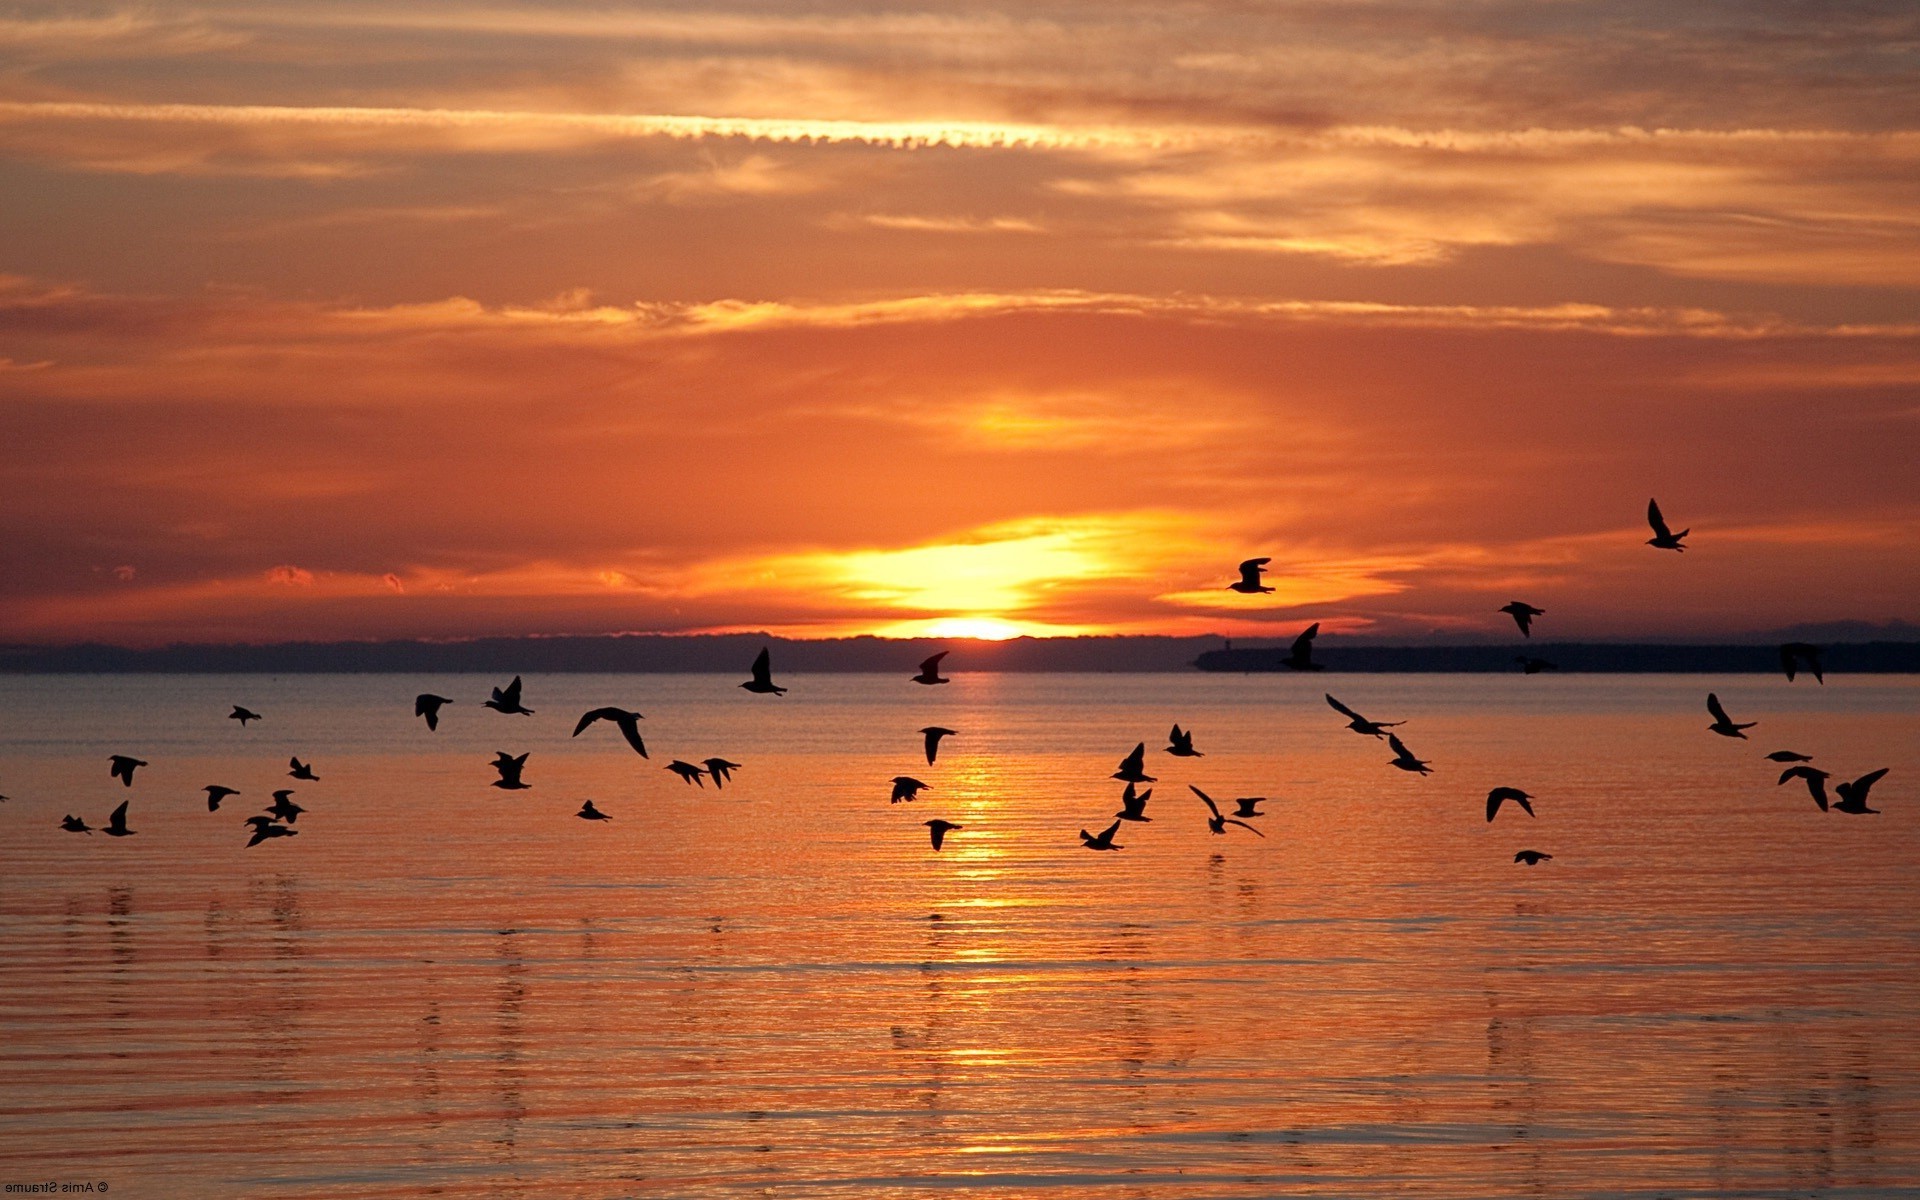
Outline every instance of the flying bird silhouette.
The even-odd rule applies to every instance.
[[[273,838],[297,836],[299,832],[287,825],[278,824],[270,818],[262,816],[249,817],[246,823],[253,825],[253,831],[246,845],[248,849]]]
[[[1245,594],[1271,593],[1275,589],[1262,583],[1261,578],[1264,569],[1271,560],[1270,556],[1244,560],[1239,566],[1240,579],[1227,586],[1231,590]]]
[[[889,803],[910,802],[916,800],[919,792],[924,789],[931,790],[931,786],[912,777],[901,775],[892,778],[893,787]]]
[[[1283,665],[1293,670],[1315,671],[1323,669],[1322,665],[1312,662],[1313,644],[1321,626],[1315,622],[1299,635],[1291,645],[1288,656],[1282,660]]]
[[[1550,661],[1543,659],[1524,655],[1516,656],[1514,660],[1522,665],[1523,673],[1529,675],[1551,670],[1557,670],[1557,665]]]
[[[1889,772],[1890,768],[1882,768],[1849,782],[1838,783],[1836,787],[1841,799],[1832,806],[1835,811],[1851,814],[1876,814],[1880,811],[1866,806],[1869,791],[1875,783]]]
[[[1829,809],[1829,799],[1824,782],[1829,778],[1829,772],[1803,765],[1788,768],[1782,772],[1777,781],[1777,786],[1786,784],[1789,780],[1798,778],[1804,780],[1813,799],[1823,813]]]
[[[92,830],[83,819],[70,814],[63,816],[59,826],[65,831],[91,834]]]
[[[149,765],[146,761],[122,755],[111,755],[110,760],[110,776],[121,779],[123,786],[131,787],[134,772],[137,768]]]
[[[1121,761],[1117,770],[1109,777],[1132,783],[1149,783],[1156,782],[1156,778],[1144,774],[1144,760],[1145,750],[1143,741]]]
[[[1252,825],[1245,821],[1223,815],[1214,801],[1209,795],[1197,787],[1189,785],[1189,789],[1204,802],[1211,814],[1207,822],[1210,832],[1216,835],[1224,835],[1227,823],[1237,825],[1250,831],[1263,838],[1265,835]]]
[[[1492,789],[1488,794],[1486,802],[1486,820],[1491,823],[1504,802],[1511,801],[1516,803],[1531,816],[1536,816],[1530,804],[1532,796],[1519,789],[1503,786]]]
[[[243,729],[249,721],[262,719],[260,714],[241,706],[235,705],[229,715],[229,719],[239,720]]]
[[[1235,799],[1236,810],[1233,816],[1240,818],[1256,817],[1266,815],[1256,807],[1265,801],[1266,797],[1242,797]]]
[[[644,718],[642,714],[616,707],[608,706],[588,711],[579,718],[571,736],[576,737],[597,721],[606,720],[616,725],[629,745],[643,758],[649,757],[638,727],[638,721]]]
[[[946,833],[964,829],[964,826],[939,819],[932,819],[923,823],[929,828],[932,850],[941,851]]]
[[[1731,721],[1718,699],[1716,694],[1710,693],[1707,699],[1707,707],[1716,720],[1707,728],[1713,732],[1722,736],[1745,739],[1743,730],[1754,726],[1758,722],[1736,723]]]
[[[1804,662],[1806,670],[1815,677],[1817,682],[1824,684],[1824,679],[1821,658],[1822,651],[1820,647],[1802,643],[1787,643],[1779,646],[1779,657],[1781,668],[1790,682],[1796,678],[1797,663]]]
[[[208,785],[203,788],[206,793],[208,811],[213,812],[218,810],[221,803],[226,797],[240,794],[237,790],[220,785]]]
[[[448,698],[429,693],[423,693],[416,697],[414,709],[416,716],[424,718],[430,731],[437,730],[440,706],[454,702]]]
[[[1432,772],[1427,761],[1418,759],[1394,734],[1388,734],[1390,747],[1395,753],[1395,758],[1390,761],[1390,765],[1403,770],[1424,775]]]
[[[533,715],[534,711],[524,707],[522,703],[522,678],[518,675],[504,688],[491,688],[491,696],[482,706],[506,714]]]
[[[597,809],[591,799],[586,799],[576,816],[581,819],[597,821],[608,821],[614,818]]]
[[[1178,757],[1200,757],[1205,755],[1194,749],[1191,731],[1183,731],[1179,725],[1175,723],[1169,735],[1170,744],[1165,748],[1165,752]]]
[[[936,726],[923,727],[919,732],[923,734],[925,755],[928,764],[932,765],[935,761],[940,740],[944,737],[954,735],[956,731],[948,728]]]
[[[1768,760],[1779,763],[1802,763],[1812,761],[1812,756],[1792,751],[1775,751],[1765,756]]]
[[[264,811],[273,817],[290,825],[296,823],[298,815],[307,810],[292,801],[292,789],[284,789],[273,792],[273,803]]]
[[[524,752],[518,756],[513,756],[499,750],[491,764],[501,777],[489,785],[504,790],[525,790],[532,786],[523,781],[522,774],[530,752]]]
[[[1521,601],[1515,600],[1497,610],[1511,615],[1525,638],[1530,636],[1530,628],[1532,617],[1544,615],[1544,611]]]
[[[676,774],[687,784],[697,785],[704,789],[705,770],[701,767],[675,758],[664,768]]]
[[[1679,552],[1684,551],[1683,539],[1690,533],[1690,529],[1684,530],[1677,534],[1671,532],[1655,500],[1650,498],[1647,513],[1648,523],[1656,535],[1645,543],[1656,548],[1669,549]]]
[[[770,660],[770,650],[764,647],[754,661],[751,669],[752,679],[737,685],[753,693],[784,695],[788,689],[776,685],[771,681]]]
[[[951,680],[938,676],[938,666],[941,661],[950,651],[941,651],[920,663],[919,673],[911,677],[913,682],[925,685],[947,684]]]
[[[742,764],[736,763],[717,756],[703,760],[705,766],[710,777],[714,779],[717,791],[723,789],[725,783],[730,781],[732,771],[740,768]]]
[[[1122,809],[1114,815],[1122,821],[1148,822],[1152,819],[1144,815],[1144,807],[1152,795],[1151,787],[1143,792],[1137,792],[1134,783],[1128,782],[1122,796]]]
[[[127,827],[126,820],[129,801],[124,801],[110,814],[109,823],[102,831],[110,836],[117,837],[131,836],[136,833]]]
[[[1121,825],[1121,820],[1117,819],[1097,836],[1090,834],[1084,829],[1078,832],[1084,848],[1096,851],[1117,851],[1125,848],[1114,843],[1113,839]]]
[[[314,774],[311,765],[300,761],[297,757],[291,757],[289,763],[289,776],[297,780],[310,781],[319,781],[319,777]]]
[[[1523,850],[1515,854],[1513,861],[1517,863],[1523,863],[1531,867],[1543,861],[1552,859],[1553,855],[1533,850]]]
[[[1379,738],[1384,736],[1387,729],[1405,724],[1405,721],[1387,722],[1372,722],[1328,694],[1324,694],[1327,703],[1338,712],[1350,718],[1347,728],[1359,733]]]

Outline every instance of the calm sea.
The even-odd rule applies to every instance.
[[[491,677],[0,677],[0,932],[0,1184],[106,1184],[115,1197],[1061,1196],[1065,1197],[1890,1195],[1920,1189],[1920,679],[1501,676],[960,675],[939,689],[900,676],[788,676],[786,698],[750,696],[733,676],[529,676],[526,718],[481,710]],[[1869,817],[1822,813],[1763,753],[1802,750],[1841,779],[1889,766]],[[1121,829],[1119,854],[1079,848],[1118,809],[1117,761],[1143,739],[1157,783],[1146,823]],[[1371,718],[1394,721],[1434,775],[1397,772],[1384,743],[1349,732],[1321,698],[1327,688]],[[288,785],[305,809],[293,836],[246,849],[243,819]],[[1191,783],[1219,798],[1266,796],[1260,831],[1211,836]],[[580,712],[610,703],[640,710],[652,760],[640,760],[605,723],[570,738]],[[717,755],[743,764],[724,791],[683,785],[663,765]],[[1755,730],[1745,743],[1707,733],[1709,689]],[[133,838],[61,832],[66,812],[99,826],[124,798]],[[529,753],[524,792],[492,789],[494,752]],[[1533,792],[1538,816],[1482,813],[1494,785]],[[433,734],[410,711],[420,690],[456,697]],[[1202,759],[1160,754],[1174,721],[1194,731]],[[916,730],[932,723],[958,730],[929,767]],[[107,776],[113,752],[149,760],[128,789]],[[936,854],[921,823],[936,816],[965,826]],[[916,803],[887,802],[897,773],[931,784]],[[215,782],[241,790],[210,814],[199,789]],[[285,777],[293,754],[314,764],[318,783]],[[225,717],[234,703],[266,715],[246,730]],[[1555,855],[1534,869],[1512,863],[1521,848]],[[587,797],[615,820],[576,820]]]

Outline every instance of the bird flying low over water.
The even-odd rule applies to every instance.
[[[1557,670],[1557,665],[1550,661],[1544,659],[1523,655],[1515,656],[1515,661],[1521,664],[1524,674],[1530,675],[1549,670]]]
[[[289,763],[289,776],[294,779],[306,781],[319,781],[317,776],[313,772],[311,765],[300,761],[297,757],[291,757]]]
[[[264,811],[274,818],[290,825],[295,823],[299,814],[307,810],[292,801],[292,790],[284,789],[273,792],[273,803]]]
[[[1829,777],[1829,772],[1800,764],[1783,771],[1778,780],[1776,786],[1784,785],[1791,779],[1800,779],[1804,780],[1813,799],[1823,813],[1829,809],[1829,800],[1824,783]]]
[[[964,826],[939,819],[933,819],[922,823],[929,828],[932,850],[941,851],[946,833],[964,829]]]
[[[131,787],[134,772],[137,768],[149,765],[146,761],[122,755],[111,755],[110,760],[110,776],[120,778],[124,786]]]
[[[929,726],[918,730],[924,736],[924,747],[927,764],[932,765],[935,761],[940,740],[944,737],[954,735],[956,731],[948,728],[936,726]]]
[[[217,811],[221,803],[226,797],[240,794],[237,790],[220,785],[208,785],[203,788],[207,795],[207,804],[209,812]]]
[[[1271,593],[1275,589],[1262,583],[1261,577],[1266,565],[1271,561],[1271,557],[1260,557],[1243,561],[1238,567],[1240,579],[1229,585],[1228,589],[1245,594]]]
[[[1790,682],[1796,678],[1797,663],[1804,662],[1806,671],[1815,677],[1817,682],[1824,684],[1824,679],[1821,658],[1822,651],[1820,647],[1802,643],[1787,643],[1779,646],[1779,659],[1783,671]]]
[[[1765,756],[1768,760],[1779,763],[1802,763],[1811,761],[1813,756],[1791,751],[1775,751]]]
[[[1268,815],[1260,811],[1260,806],[1268,801],[1265,796],[1240,796],[1233,801],[1233,815],[1237,817],[1263,817]]]
[[[516,675],[504,689],[498,687],[491,689],[491,696],[482,706],[506,714],[533,715],[534,710],[526,709],[521,702],[523,684],[520,676]]]
[[[63,831],[91,834],[92,830],[83,819],[70,814],[63,816],[60,825]]]
[[[1322,665],[1312,662],[1313,645],[1320,628],[1319,622],[1315,622],[1299,635],[1291,645],[1288,656],[1282,660],[1284,666],[1294,670],[1316,671],[1323,669]]]
[[[1149,783],[1156,782],[1156,778],[1144,774],[1144,761],[1145,749],[1142,741],[1120,763],[1118,769],[1109,777],[1132,783]]]
[[[1200,757],[1205,755],[1194,749],[1191,731],[1184,731],[1176,724],[1172,727],[1169,737],[1170,744],[1165,748],[1165,752],[1178,757]]]
[[[1890,768],[1882,768],[1851,781],[1837,784],[1836,788],[1841,798],[1833,807],[1834,811],[1852,814],[1875,814],[1881,811],[1866,807],[1866,801],[1870,790],[1875,783],[1889,772]]]
[[[1491,823],[1502,805],[1506,801],[1514,801],[1531,816],[1537,816],[1530,805],[1531,795],[1519,789],[1503,786],[1492,789],[1488,794],[1486,804],[1486,820]]]
[[[127,827],[126,818],[130,801],[123,801],[110,815],[108,824],[103,830],[107,835],[117,837],[131,836],[136,833]]]
[[[1144,806],[1152,795],[1151,787],[1143,792],[1137,792],[1134,783],[1128,782],[1122,796],[1122,809],[1114,815],[1121,821],[1149,822],[1153,819],[1144,815]]]
[[[752,664],[751,679],[738,685],[742,688],[754,693],[784,695],[788,689],[776,685],[771,681],[770,658],[770,650],[764,647]]]
[[[704,788],[705,769],[682,760],[674,759],[664,768],[676,774],[687,784],[694,784]]]
[[[1525,638],[1530,636],[1531,619],[1535,616],[1544,615],[1544,611],[1521,601],[1515,600],[1497,610],[1511,615]]]
[[[1645,543],[1650,546],[1682,552],[1685,548],[1682,540],[1690,534],[1690,529],[1683,530],[1676,534],[1670,530],[1655,500],[1650,498],[1647,513],[1647,520],[1655,535]]]
[[[1263,838],[1265,835],[1252,825],[1243,820],[1223,815],[1214,801],[1209,795],[1197,787],[1189,785],[1189,789],[1205,803],[1211,815],[1207,821],[1210,832],[1216,835],[1224,835],[1226,824],[1234,824],[1246,829]]]
[[[930,790],[932,786],[914,778],[902,775],[891,778],[893,786],[890,802],[894,803],[915,801],[920,790]]]
[[[1424,775],[1431,772],[1428,762],[1417,758],[1394,734],[1388,734],[1389,743],[1396,757],[1390,761],[1390,765],[1403,770]]]
[[[1117,819],[1097,836],[1090,834],[1083,829],[1078,832],[1084,848],[1096,851],[1117,851],[1125,848],[1114,843],[1113,839],[1120,827],[1121,821]]]
[[[737,763],[718,757],[713,757],[702,760],[709,775],[716,782],[716,790],[722,790],[725,783],[730,781],[732,771],[740,768],[742,764]]]
[[[608,706],[588,711],[579,718],[571,736],[578,736],[597,721],[606,720],[616,725],[629,745],[643,758],[649,757],[638,727],[638,721],[644,719],[641,713]]]
[[[1554,856],[1550,854],[1533,850],[1523,850],[1516,853],[1513,860],[1516,863],[1523,863],[1531,867],[1543,861],[1551,860]]]
[[[297,836],[299,832],[287,825],[283,825],[266,816],[249,817],[246,823],[253,826],[253,832],[245,846],[249,848],[259,845],[261,842],[275,838]]]
[[[523,781],[522,774],[530,752],[525,752],[518,756],[513,756],[499,750],[491,764],[501,777],[489,785],[504,790],[525,790],[532,786]]]
[[[591,799],[586,799],[576,816],[581,819],[597,821],[608,821],[614,818],[597,809]]]
[[[938,676],[938,666],[941,661],[950,651],[942,651],[921,662],[918,674],[911,677],[912,681],[924,685],[948,684],[951,680]]]
[[[414,711],[416,716],[424,718],[430,731],[437,730],[440,707],[453,701],[448,698],[429,693],[423,693],[416,697]]]
[[[1714,722],[1708,727],[1710,731],[1722,736],[1745,739],[1743,730],[1754,726],[1758,722],[1738,723],[1732,722],[1714,693],[1710,693],[1707,699],[1707,706],[1711,715],[1715,718]]]
[[[1338,712],[1350,718],[1347,728],[1359,733],[1379,738],[1384,736],[1387,729],[1404,724],[1404,721],[1388,722],[1376,722],[1370,721],[1329,694],[1325,694],[1326,702]]]
[[[242,706],[234,705],[228,719],[238,720],[244,728],[249,721],[262,719],[261,715]]]

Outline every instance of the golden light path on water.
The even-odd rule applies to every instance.
[[[921,689],[897,676],[791,676],[788,697],[753,697],[717,676],[529,676],[526,718],[480,710],[491,676],[0,677],[0,1103],[0,1180],[104,1180],[121,1196],[673,1196],[1884,1195],[1920,1188],[1920,738],[1920,679],[1833,677],[1823,689],[1772,677],[969,675]],[[1824,814],[1762,754],[1800,749],[1844,779],[1887,765],[1871,818]],[[296,836],[245,850],[241,819],[265,804],[293,753],[316,764]],[[1118,808],[1117,760],[1144,739],[1155,786],[1148,823],[1121,829],[1119,854],[1078,848]],[[1324,690],[1401,730],[1435,775],[1395,772],[1383,743],[1345,731]],[[1262,832],[1210,836],[1190,783],[1219,798],[1266,795]],[[652,759],[637,758],[606,725],[569,737],[578,713],[605,703],[640,709]],[[743,765],[725,791],[683,785],[662,766],[719,754]],[[1745,743],[1706,733],[1708,689],[1757,727]],[[126,798],[133,838],[61,833],[65,812],[99,823]],[[1503,783],[1534,793],[1538,814],[1482,815],[1486,790]],[[488,758],[528,751],[527,792],[492,790]],[[455,696],[434,734],[410,715],[415,692]],[[1198,760],[1159,753],[1173,722],[1195,730]],[[148,759],[129,790],[106,776],[112,752]],[[931,723],[957,729],[928,766],[916,730]],[[887,803],[897,773],[932,785],[915,803]],[[963,825],[935,855],[921,823],[937,816]],[[199,789],[217,781],[242,791],[210,814]],[[600,825],[572,817],[586,796],[616,819]],[[224,717],[235,702],[266,715],[244,731]],[[1534,870],[1510,861],[1521,847],[1556,855]]]

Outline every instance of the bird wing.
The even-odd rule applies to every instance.
[[[1313,641],[1319,630],[1319,623],[1315,622],[1296,638],[1291,647],[1291,654],[1297,658],[1304,658],[1310,656]]]
[[[1226,823],[1237,825],[1250,831],[1263,838],[1266,835],[1249,823],[1233,818],[1224,818]]]
[[[1415,757],[1400,740],[1397,736],[1390,733],[1388,737],[1390,746],[1399,757],[1411,759]]]
[[[609,707],[603,707],[586,712],[579,719],[571,735],[576,737],[590,726],[599,720],[613,718],[616,714],[616,710]]]
[[[503,702],[511,706],[519,706],[522,688],[522,678],[516,675],[509,685],[502,691],[498,693]]]
[[[1257,586],[1260,582],[1263,567],[1271,561],[1271,557],[1261,557],[1243,561],[1239,567],[1239,573],[1244,584]]]
[[[639,732],[636,718],[632,720],[623,720],[618,723],[625,740],[642,758],[649,758],[643,739]]]
[[[771,683],[770,670],[770,650],[764,647],[752,664],[751,673],[754,681],[764,683]]]
[[[1349,717],[1353,720],[1365,723],[1365,718],[1330,695],[1326,693],[1325,698],[1328,704],[1338,712]]]
[[[1215,818],[1219,818],[1221,814],[1214,800],[1206,793],[1197,787],[1189,785],[1191,791],[1197,796],[1203,800]]]
[[[1710,693],[1707,699],[1707,706],[1711,714],[1715,717],[1717,722],[1725,724],[1733,724],[1718,699],[1716,694]]]
[[[1493,821],[1501,805],[1507,797],[1504,793],[1504,789],[1497,788],[1489,792],[1487,797],[1485,815],[1488,822]]]
[[[1854,780],[1847,787],[1847,791],[1850,797],[1858,802],[1864,803],[1871,788],[1878,780],[1889,773],[1890,768],[1882,768]]]
[[[1111,844],[1112,839],[1120,829],[1121,823],[1117,818],[1100,834],[1096,840],[1104,844]]]
[[[1655,500],[1650,498],[1647,513],[1647,519],[1656,536],[1664,539],[1671,538],[1672,534]]]
[[[951,651],[942,651],[926,659],[920,666],[920,673],[929,676],[937,675],[938,664]]]
[[[125,829],[126,816],[130,801],[124,801],[111,813],[109,821],[109,828],[116,829]]]

